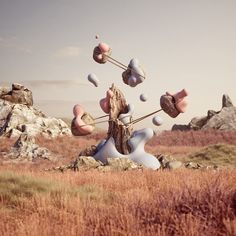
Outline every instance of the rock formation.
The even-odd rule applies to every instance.
[[[28,161],[35,161],[39,159],[44,159],[54,161],[57,159],[57,156],[53,155],[49,150],[43,147],[39,147],[36,143],[34,137],[35,136],[40,134],[48,138],[52,138],[63,135],[71,135],[70,129],[65,122],[60,119],[53,118],[47,117],[44,113],[37,109],[33,107],[33,99],[32,92],[26,88],[22,85],[14,83],[12,84],[12,88],[0,87],[0,136],[11,137],[17,137],[18,139],[14,145],[9,153],[4,153],[4,157],[9,161],[17,162]]]
[[[31,136],[35,136],[40,134],[46,137],[56,137],[62,135],[71,135],[70,129],[65,122],[60,119],[53,118],[47,117],[44,113],[37,109],[32,106],[33,104],[32,92],[26,88],[22,85],[18,84],[13,84],[12,89],[0,87],[0,136],[15,137],[19,137],[22,133],[26,133]]]
[[[200,130],[200,129],[204,130],[208,129],[227,130],[236,130],[236,109],[228,95],[224,94],[222,98],[222,108],[220,111],[216,111],[210,110],[207,112],[207,116],[193,118],[188,125],[174,125],[171,130],[183,130],[181,131],[188,130]]]
[[[19,104],[28,105],[26,106],[31,106],[33,105],[33,101],[32,92],[21,84],[13,83],[12,85],[12,89],[4,87],[2,88],[0,88],[0,99],[2,99],[8,101],[12,103]]]
[[[11,161],[15,162],[36,161],[40,159],[55,161],[57,160],[57,156],[56,156],[50,152],[47,148],[41,147],[36,144],[35,141],[34,137],[30,136],[25,133],[22,133],[14,145],[9,153],[4,153],[4,157]]]

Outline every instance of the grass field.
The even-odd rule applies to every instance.
[[[57,164],[44,161],[32,164],[0,164],[0,235],[147,235],[236,235],[236,170],[232,168],[225,168],[218,170],[195,170],[181,169],[174,171],[158,170],[160,171],[143,170],[103,173],[96,170],[74,172],[69,170],[63,173],[41,171],[44,167],[62,163],[67,163],[75,158],[82,149],[99,141],[103,134],[86,138],[58,138],[54,140],[46,140],[38,137],[38,143],[48,148],[55,153],[61,155],[61,159]],[[157,140],[151,140],[146,148],[151,154],[162,153],[181,159],[188,158],[196,161],[203,160],[208,161],[213,159],[218,163],[226,163],[230,156],[231,161],[235,161],[235,145],[232,141],[235,134],[204,134],[209,143],[198,145],[194,144],[192,140],[196,143],[204,136],[198,132],[185,134],[193,137],[183,144],[174,141],[170,146],[170,140],[175,140],[185,133],[164,133],[158,140],[162,144],[156,144]],[[0,138],[0,152],[8,152],[15,140]],[[229,163],[225,166],[232,166],[235,164]]]

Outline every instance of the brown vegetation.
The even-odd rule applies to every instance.
[[[113,172],[104,173],[94,170],[77,172],[69,171],[62,173],[41,171],[45,167],[55,166],[55,162],[42,161],[34,164],[0,164],[0,235],[132,235],[236,235],[236,170],[223,169],[218,171],[210,170],[195,170],[159,171],[143,170],[145,171]],[[235,133],[213,132],[193,132],[165,132],[148,143],[146,150],[154,154],[164,153],[176,156],[194,153],[206,159],[212,156],[212,146],[206,147],[200,147],[210,144],[224,143],[233,144],[235,137]],[[76,158],[81,150],[100,141],[105,135],[97,136],[62,138],[47,140],[41,137],[37,137],[37,143],[49,149],[62,157],[59,163],[67,163]],[[2,152],[7,152],[15,140],[0,138],[0,161]],[[229,145],[216,145],[222,153],[229,153]],[[180,140],[184,140],[184,134],[187,138],[180,147]]]
[[[101,173],[96,171],[56,173],[29,172],[11,169],[15,172],[4,172],[2,166],[0,174],[0,235],[234,235],[236,231],[236,190],[235,183],[236,171],[221,171],[223,172],[181,170],[172,172],[164,171],[138,171]]]
[[[236,131],[230,131],[210,130],[202,130],[198,131],[165,131],[163,132],[159,135],[153,138],[149,143],[152,146],[160,145],[163,146],[205,146],[219,143],[223,143],[236,145]]]

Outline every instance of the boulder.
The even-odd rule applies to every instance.
[[[0,99],[2,99],[11,102],[11,103],[22,104],[29,106],[32,106],[33,104],[33,99],[32,92],[21,84],[14,83],[12,84],[12,88],[11,90],[4,88],[3,87],[0,91]]]
[[[201,129],[205,130],[208,129],[229,130],[236,130],[236,107],[223,107],[221,111],[210,118],[207,122],[207,123],[202,126]]]
[[[32,96],[32,92],[30,91],[22,85],[16,84],[12,84],[12,90],[8,93],[6,88],[0,88],[0,136],[14,137],[18,137],[24,132],[31,136],[35,136],[41,134],[46,137],[52,138],[63,135],[71,135],[71,131],[67,124],[63,120],[54,118],[48,117],[41,111],[37,109],[32,106],[33,102]]]
[[[184,164],[180,161],[174,160],[175,161],[171,161],[167,162],[166,167],[168,169],[173,170],[181,168],[183,165]]]
[[[172,130],[179,130],[183,131],[185,127],[191,130],[205,130],[209,129],[226,130],[236,130],[236,109],[228,95],[224,94],[222,98],[222,107],[220,111],[208,110],[207,114],[206,116],[198,117],[194,117],[190,122],[188,125],[177,125],[175,124],[172,128]]]

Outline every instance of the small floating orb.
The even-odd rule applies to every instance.
[[[162,118],[158,116],[154,116],[152,120],[153,124],[157,126],[159,126],[163,124],[163,122]]]
[[[95,35],[95,39],[98,39],[99,37],[99,35]]]
[[[140,99],[142,102],[146,102],[148,99],[147,95],[146,94],[142,94],[140,95]]]
[[[99,87],[98,86],[99,81],[96,75],[92,73],[88,75],[88,79],[90,83],[91,82],[95,87]]]

